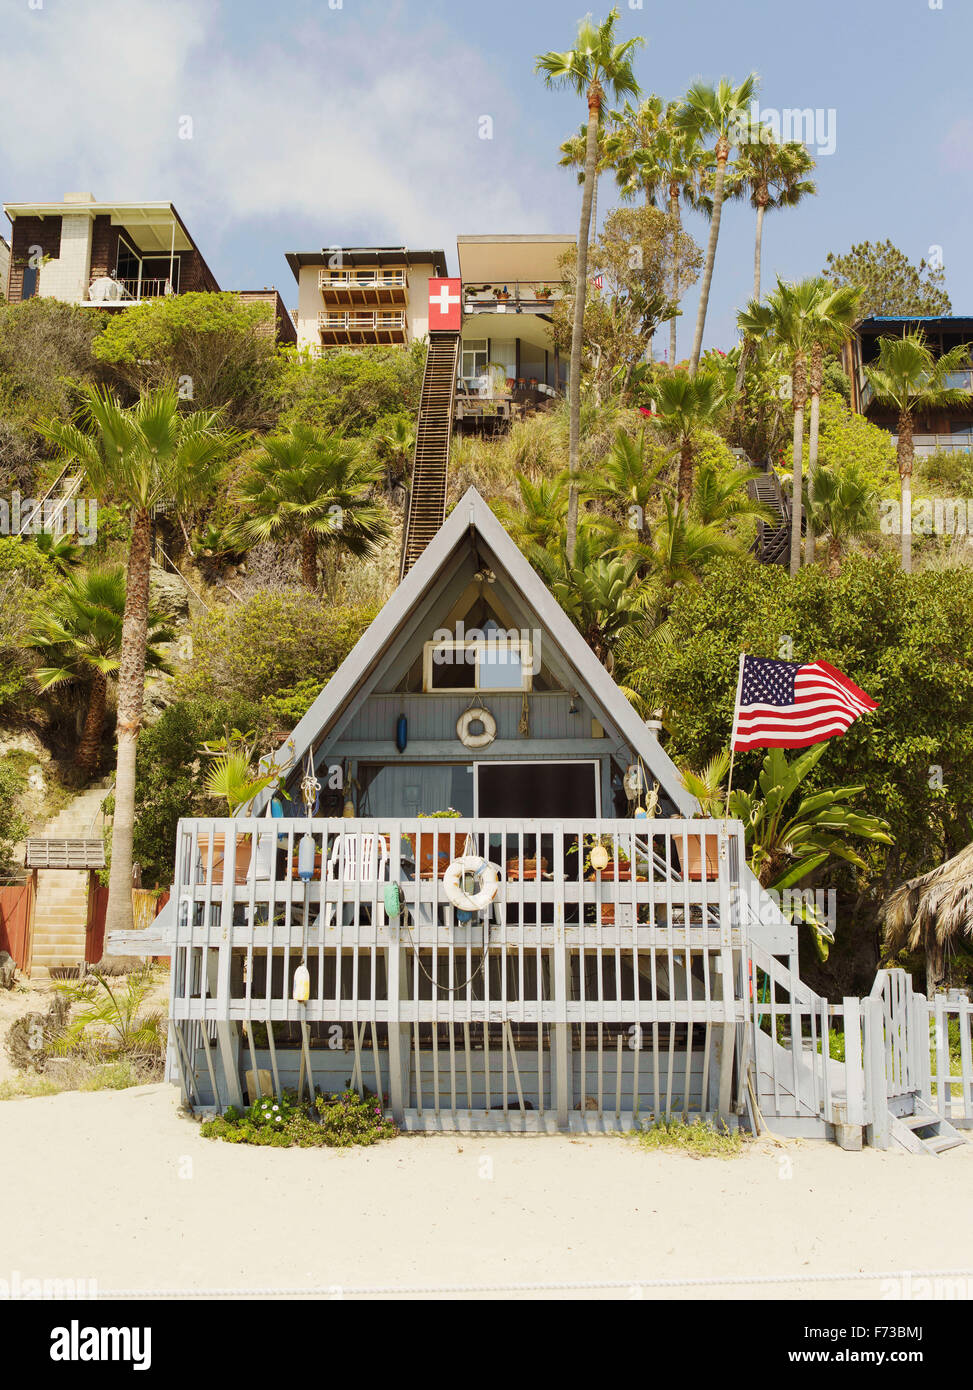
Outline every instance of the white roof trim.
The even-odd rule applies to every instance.
[[[571,664],[597,704],[602,707],[621,735],[642,758],[647,769],[684,815],[693,815],[699,805],[683,786],[676,767],[511,538],[476,489],[471,487],[312,705],[278,753],[282,758],[292,741],[294,764],[298,767],[321,731],[329,725],[377,662],[410,613],[434,583],[445,562],[470,529],[478,533]],[[252,814],[260,814],[271,797],[268,791],[255,800]]]

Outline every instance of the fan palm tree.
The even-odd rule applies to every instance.
[[[181,415],[179,396],[174,386],[143,393],[138,403],[125,409],[108,389],[89,387],[83,391],[79,420],[68,423],[52,420],[40,430],[56,446],[64,462],[81,464],[88,485],[101,502],[110,502],[129,512],[132,527],[126,569],[126,590],[118,678],[117,715],[117,755],[109,894],[106,912],[106,932],[132,930],[132,849],[134,825],[136,746],[142,718],[149,617],[152,509],[160,502],[171,501],[179,509],[198,504],[212,494],[225,455],[239,443],[239,436],[223,430],[220,411],[201,411]]]
[[[826,351],[838,349],[849,337],[860,315],[861,293],[857,288],[846,286],[834,294],[822,299],[812,338],[809,379],[810,404],[808,470],[812,476],[818,464],[820,430],[820,411]],[[809,516],[805,546],[808,562],[813,561],[815,537],[813,522]]]
[[[397,415],[387,425],[379,437],[387,456],[387,484],[389,491],[404,478],[413,455],[416,435],[415,425],[412,420],[402,415]]]
[[[93,569],[67,577],[43,611],[35,619],[30,644],[45,663],[33,673],[42,691],[75,683],[88,685],[87,708],[82,735],[75,757],[75,765],[86,781],[96,769],[104,730],[109,682],[117,676],[121,651],[125,597],[125,573],[121,564]],[[150,612],[147,621],[146,668],[167,671],[171,670],[156,644],[174,640],[174,634],[164,624],[160,616]]]
[[[615,27],[619,18],[618,9],[612,9],[602,24],[595,24],[590,17],[580,22],[573,50],[561,53],[552,51],[537,56],[535,67],[550,88],[570,88],[588,101],[584,184],[577,249],[569,386],[569,469],[572,481],[569,491],[567,525],[567,552],[572,565],[575,557],[578,527],[578,495],[576,478],[580,468],[580,426],[581,372],[587,275],[587,263],[592,204],[598,159],[598,137],[606,88],[616,102],[627,96],[637,96],[639,90],[632,67],[632,54],[643,41],[639,36],[619,44],[615,42]]]
[[[803,144],[797,141],[780,144],[774,141],[767,127],[762,126],[749,132],[750,138],[739,147],[737,158],[728,173],[725,198],[747,197],[756,212],[753,300],[760,302],[763,223],[768,210],[797,206],[803,198],[817,194],[816,184],[806,177],[815,167],[815,162]]]
[[[738,87],[725,77],[714,87],[701,82],[692,85],[685,96],[677,121],[681,129],[702,140],[715,136],[714,151],[716,166],[713,181],[712,214],[692,352],[690,360],[690,372],[695,375],[699,363],[720,228],[727,166],[735,138],[740,128],[748,119],[748,107],[757,90],[758,80],[756,73],[751,73]]]
[[[679,457],[678,500],[683,509],[689,507],[693,490],[693,450],[695,437],[700,429],[714,427],[727,404],[726,379],[715,370],[705,370],[694,376],[680,370],[661,376],[652,388],[657,423],[675,442]]]
[[[597,153],[592,195],[592,207],[589,231],[589,246],[593,243],[597,234],[597,212],[598,182],[601,174],[614,166],[617,158],[617,143],[605,125],[600,125],[597,134]],[[561,157],[558,162],[561,167],[572,167],[577,169],[577,181],[579,185],[584,185],[587,159],[587,126],[582,124],[577,133],[567,138],[560,146]]]
[[[664,195],[668,212],[674,226],[671,300],[676,305],[682,296],[680,273],[679,237],[681,230],[681,205],[697,208],[702,179],[711,159],[698,137],[675,124],[682,104],[671,101],[662,115],[657,129],[644,145],[633,150],[628,158],[619,162],[618,177],[625,196],[640,188],[644,191],[647,203],[654,203]],[[675,314],[670,320],[669,364],[674,368],[677,360],[677,328]]]
[[[838,574],[842,554],[850,540],[861,538],[874,531],[877,524],[878,494],[858,464],[851,462],[835,469],[820,466],[810,472],[807,501],[808,529],[828,538],[829,573],[833,578]]]
[[[738,316],[738,323],[746,338],[759,342],[769,339],[785,352],[790,368],[793,417],[792,467],[793,471],[790,574],[797,575],[801,563],[801,527],[803,516],[803,459],[804,419],[808,396],[808,363],[816,343],[827,342],[848,329],[844,326],[853,321],[857,304],[857,291],[845,287],[838,291],[821,277],[811,277],[792,286],[778,278],[777,288],[768,295],[766,303],[751,302]]]
[[[363,458],[357,445],[335,431],[326,432],[307,425],[297,425],[288,433],[261,440],[262,454],[241,482],[238,491],[242,514],[233,531],[245,545],[271,540],[296,540],[300,543],[302,581],[311,592],[318,589],[318,553],[321,545],[332,551],[342,549],[357,558],[372,554],[391,531],[384,509],[371,500],[370,490],[381,481],[381,467]]]
[[[881,338],[877,363],[865,367],[865,374],[877,402],[897,413],[897,457],[901,496],[901,518],[900,522],[902,566],[906,574],[912,571],[912,502],[911,483],[914,455],[913,433],[915,418],[931,411],[969,402],[968,391],[948,386],[949,376],[969,364],[970,344],[960,345],[936,359],[927,345],[924,334],[919,330],[897,338]]]

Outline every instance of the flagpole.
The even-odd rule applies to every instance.
[[[742,691],[743,676],[745,653],[741,653],[739,659],[738,681],[736,691],[730,740],[731,748],[731,757],[730,761],[724,819],[728,819],[729,805],[735,757],[735,749],[734,745],[737,721]]]

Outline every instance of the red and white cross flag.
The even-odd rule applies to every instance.
[[[461,297],[461,280],[457,278],[431,278],[429,282],[429,330],[460,332],[462,324]]]

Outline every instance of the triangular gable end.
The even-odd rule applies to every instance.
[[[537,625],[546,640],[541,664],[561,671],[562,681],[603,717],[607,725],[632,751],[682,814],[693,815],[699,805],[683,786],[679,774],[653,733],[644,723],[475,488],[470,488],[279,751],[293,758],[292,784],[309,751],[337,733],[355,699],[380,687],[383,676],[408,649],[408,640],[421,628],[429,633],[451,613],[472,577],[472,560],[487,564],[495,577],[498,610],[516,626]],[[271,793],[264,793],[254,804],[253,815],[265,809]]]

